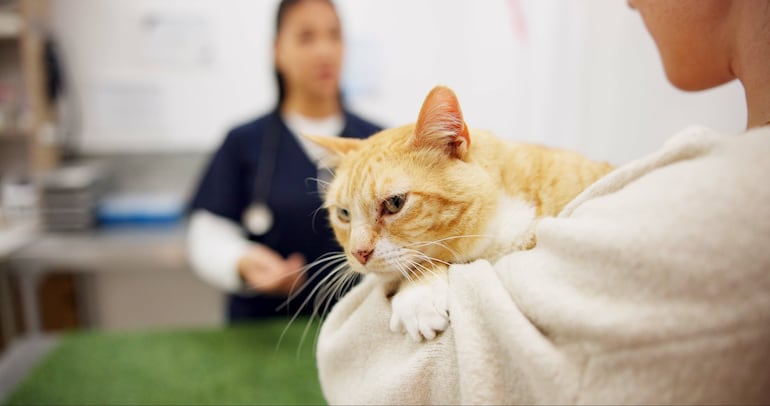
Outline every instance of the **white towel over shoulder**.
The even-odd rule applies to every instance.
[[[389,332],[390,304],[376,278],[368,277],[336,305],[324,324],[319,338],[317,358],[321,382],[326,399],[333,404],[374,404],[693,403],[770,403],[770,164],[770,128],[766,127],[728,138],[700,128],[691,128],[671,139],[660,152],[631,163],[606,176],[575,199],[558,218],[543,219],[537,227],[537,248],[511,254],[492,265],[485,261],[450,267],[450,328],[434,341],[415,343],[408,336]]]

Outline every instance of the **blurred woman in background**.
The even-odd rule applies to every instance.
[[[281,0],[277,13],[274,47],[274,63],[279,95],[275,109],[267,114],[231,130],[209,164],[192,202],[188,236],[188,255],[193,268],[204,280],[229,293],[228,318],[230,322],[269,316],[295,313],[323,276],[312,277],[313,269],[302,271],[304,265],[328,252],[339,250],[323,213],[314,213],[322,204],[316,184],[318,153],[300,134],[364,138],[378,131],[379,127],[347,111],[342,103],[340,92],[340,73],[343,56],[343,44],[340,20],[330,0]],[[296,295],[289,306],[281,312],[276,309],[290,297]],[[310,285],[297,292],[310,279]],[[310,304],[302,312],[312,309]]]

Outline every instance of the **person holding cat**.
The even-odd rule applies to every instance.
[[[339,250],[322,215],[313,216],[322,203],[315,182],[309,181],[319,176],[316,169],[317,151],[299,133],[309,133],[331,137],[364,138],[379,130],[378,126],[347,111],[342,103],[339,85],[343,48],[340,20],[331,0],[282,0],[278,6],[274,45],[275,71],[279,92],[277,107],[267,114],[231,130],[209,164],[191,203],[188,236],[188,255],[193,269],[204,280],[229,293],[227,315],[230,322],[279,315],[294,314],[323,275],[315,275],[312,268],[305,273],[302,269],[306,261],[312,261],[329,252]],[[287,310],[277,311],[289,296],[293,296]],[[312,304],[302,310],[312,310]]]
[[[554,214],[536,218],[548,204],[542,197],[562,194],[558,181],[587,173],[572,166],[560,176],[548,178],[561,169],[542,166],[543,159],[519,146],[509,146],[465,125],[455,93],[438,86],[426,98],[415,124],[384,131],[364,141],[340,143],[316,138],[339,165],[325,202],[338,239],[344,244],[351,268],[367,276],[333,308],[323,325],[317,343],[318,376],[329,404],[704,404],[770,404],[770,181],[770,0],[630,0],[629,5],[639,12],[657,46],[669,82],[684,90],[704,90],[737,78],[745,88],[748,115],[745,133],[725,136],[703,127],[691,127],[672,137],[657,153],[639,159],[599,177]],[[499,256],[494,245],[502,242],[515,249]],[[511,235],[512,225],[522,232]]]

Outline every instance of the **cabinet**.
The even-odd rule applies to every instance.
[[[56,149],[53,142],[54,116],[47,90],[45,54],[45,40],[47,28],[47,0],[0,0],[0,176],[5,183],[29,180],[37,173],[55,166],[57,162]]]
[[[35,212],[39,194],[33,181],[38,174],[55,166],[58,160],[52,136],[46,143],[46,134],[53,134],[55,119],[47,91],[45,52],[48,0],[0,0],[0,349],[13,337],[15,313],[13,290],[5,273],[7,256],[34,237],[34,224],[37,220]]]

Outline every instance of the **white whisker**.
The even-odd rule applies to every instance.
[[[331,292],[335,292],[332,289],[326,298],[326,305],[321,313],[319,315],[319,301],[320,295],[316,295],[314,302],[314,308],[310,318],[311,320],[315,317],[323,318],[325,315],[333,298]],[[330,284],[337,289],[341,287],[340,281],[344,281],[347,276],[347,272],[344,272],[348,264],[341,264],[330,273],[336,276]],[[299,355],[299,350],[302,346],[309,330],[311,323],[308,323],[303,331],[298,349],[297,357]]]
[[[317,260],[299,269],[298,271],[305,271],[310,269],[315,266],[326,263],[325,265],[320,268],[309,278],[305,281],[301,287],[295,290],[293,284],[291,288],[292,294],[281,305],[276,308],[276,310],[280,310],[289,305],[291,301],[295,299],[314,279],[323,274],[323,272],[330,267],[335,266],[340,260],[346,260],[344,253],[336,254],[329,255],[327,254],[325,258],[322,256]]]
[[[449,252],[453,256],[455,261],[460,262],[461,260],[461,255],[456,251],[451,248],[445,244],[440,242],[423,242],[419,243],[416,243],[408,245],[403,248],[410,249],[407,247],[422,247],[426,246],[433,245],[437,246]]]
[[[280,308],[285,306],[305,289],[309,286],[312,281],[323,275],[325,270],[331,267],[334,267],[329,273],[324,276],[308,294],[289,321],[279,337],[276,348],[279,347],[288,329],[302,312],[308,304],[311,298],[317,298],[316,293],[327,289],[337,281],[345,276],[344,271],[348,266],[344,252],[331,252],[323,255],[313,262],[302,268],[305,269],[322,264],[324,265],[313,274],[303,285],[299,290],[292,294],[290,298],[279,307]],[[318,314],[318,309],[314,308],[300,340],[300,348],[305,338],[308,330],[312,324],[314,319]]]
[[[315,292],[320,288],[325,281],[332,277],[337,276],[333,272],[324,277],[314,289],[309,293],[307,298],[303,302],[295,313],[291,318],[282,332],[280,336],[277,345],[279,347],[288,329],[291,325],[296,319],[312,297]]]
[[[416,261],[413,261],[414,268],[415,270],[420,272],[420,276],[424,276],[423,277],[427,274],[431,276],[436,276],[437,274],[435,271]]]
[[[348,268],[348,271],[343,273],[345,276],[346,281],[336,295],[339,300],[342,292],[346,292],[352,288],[357,282],[358,274],[354,272],[351,272]],[[316,352],[317,346],[318,338],[320,334],[320,327],[316,332],[314,338],[314,353]],[[323,310],[322,317],[328,314],[328,304]]]
[[[400,261],[396,261],[395,265],[402,276],[404,276],[408,281],[413,282],[413,280],[410,276],[408,270],[408,266],[407,266]]]
[[[463,235],[451,236],[432,241],[418,242],[412,243],[415,244],[430,243],[434,243],[446,241],[455,239],[466,238],[492,238],[495,236],[488,234],[469,234],[467,235]]]
[[[432,263],[435,262],[441,263],[447,265],[447,266],[451,265],[451,263],[432,257],[431,257],[424,253],[420,251],[407,248],[403,249],[408,252],[413,253],[419,257],[419,258],[427,260]]]

